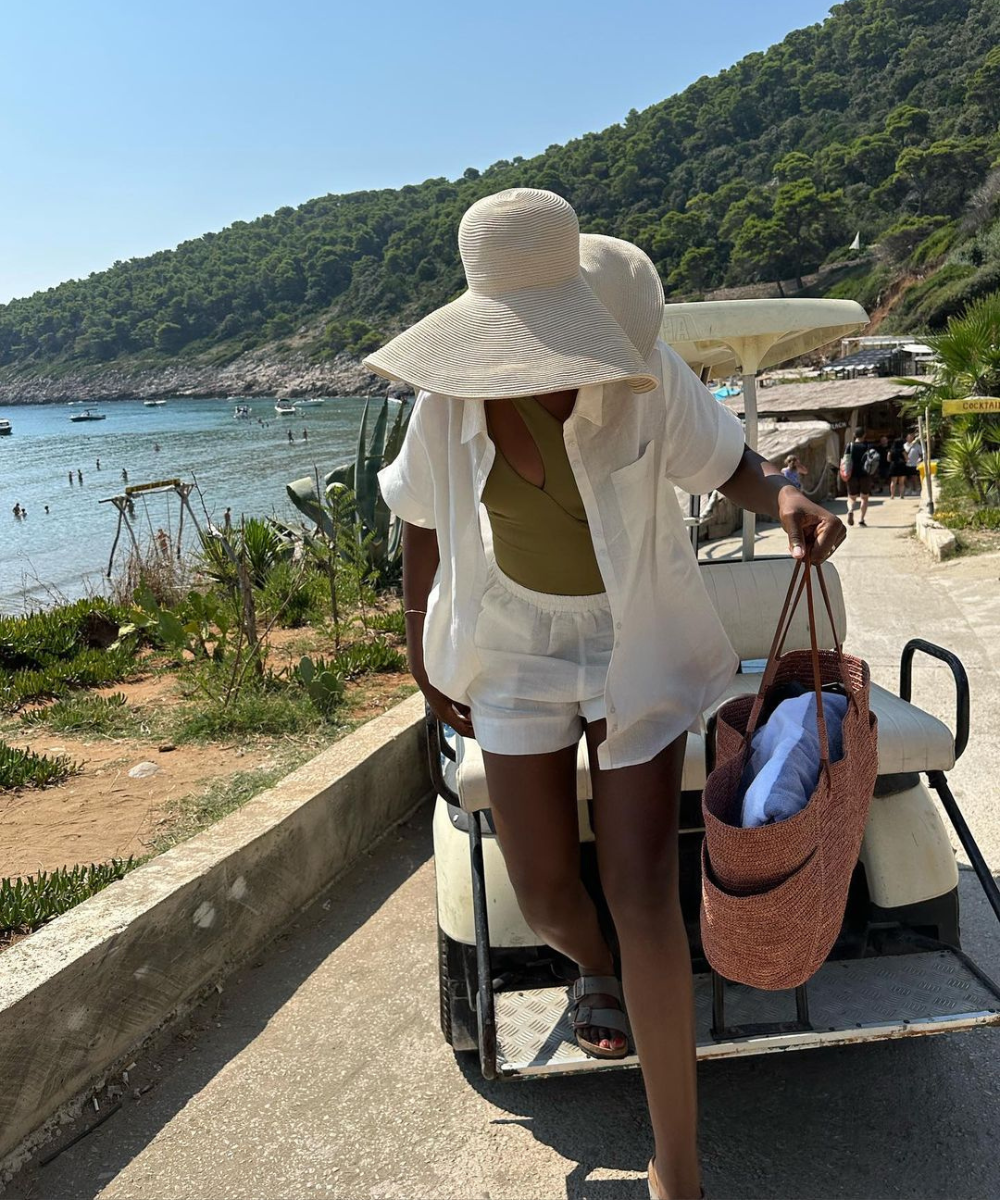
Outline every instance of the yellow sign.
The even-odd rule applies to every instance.
[[[943,415],[950,416],[977,413],[1000,413],[1000,397],[976,396],[971,396],[963,399],[944,400],[943,405]]]

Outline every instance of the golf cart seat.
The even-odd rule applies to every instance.
[[[708,592],[744,668],[705,714],[706,721],[725,699],[756,691],[774,633],[775,622],[786,593],[793,564],[790,557],[759,558],[749,562],[721,562],[701,565]],[[954,735],[942,721],[874,683],[871,688],[871,705],[878,718],[879,776],[951,769],[956,761]],[[481,749],[475,740],[458,738],[453,787],[467,813],[490,807]],[[700,793],[707,778],[706,741],[702,734],[688,733],[681,790]],[[590,770],[585,739],[580,740],[577,758],[577,791],[582,840],[592,839],[586,802],[591,796]],[[822,568],[841,640],[846,632],[846,616],[840,579],[832,562]],[[798,606],[785,642],[785,649],[809,648],[808,623],[805,605]],[[820,645],[833,645],[828,615],[817,607]]]

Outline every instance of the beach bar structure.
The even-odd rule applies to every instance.
[[[871,377],[846,380],[833,380],[782,384],[760,389],[757,394],[757,408],[760,415],[787,421],[826,421],[840,436],[841,449],[855,427],[864,426],[867,439],[876,439],[884,435],[891,439],[904,435],[907,426],[901,415],[900,402],[916,394],[918,389],[890,378]],[[743,415],[743,395],[728,398],[725,402],[738,415]]]

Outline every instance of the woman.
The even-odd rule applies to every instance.
[[[437,717],[480,742],[500,849],[524,917],[543,940],[580,966],[570,1005],[578,1042],[590,1054],[619,1058],[628,1053],[622,991],[591,900],[580,879],[575,767],[578,741],[585,734],[592,772],[594,829],[601,881],[618,937],[628,1017],[642,1069],[656,1145],[648,1170],[651,1196],[698,1197],[694,1020],[690,962],[677,885],[677,823],[685,734],[726,687],[738,663],[702,583],[673,489],[675,483],[698,495],[718,487],[737,504],[782,520],[795,555],[825,559],[847,534],[838,519],[812,503],[744,443],[741,424],[657,336],[663,313],[662,285],[650,260],[629,242],[581,234],[567,201],[546,190],[512,189],[479,199],[462,217],[458,238],[469,289],[364,360],[375,371],[419,388],[402,451],[379,478],[385,501],[403,520],[403,589],[411,670]]]

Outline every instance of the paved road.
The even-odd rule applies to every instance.
[[[388,838],[253,966],[244,971],[182,1032],[131,1071],[130,1086],[155,1086],[50,1165],[26,1171],[9,1191],[10,1196],[147,1200],[233,1200],[317,1196],[395,1200],[444,1198],[639,1200],[650,1147],[640,1076],[634,1071],[569,1080],[486,1083],[442,1044],[437,1025],[433,878],[428,810]],[[1000,1043],[992,1031],[702,1065],[700,1079],[706,1189],[710,1197],[1000,1197],[996,1132],[1000,1118]],[[850,608],[850,644],[868,657],[879,682],[894,686],[901,643],[918,633],[957,649],[969,667],[974,697],[974,737],[952,780],[990,862],[1000,864],[998,749],[1000,742],[1000,555],[934,566],[909,535],[915,506],[910,500],[872,505],[870,528],[854,530],[838,557]],[[968,870],[962,884],[968,946],[1000,976],[1000,936]],[[947,676],[933,666],[919,670],[915,699],[947,719],[951,711]]]

